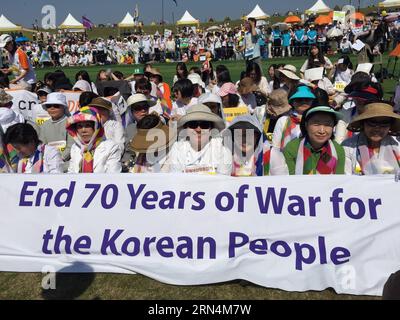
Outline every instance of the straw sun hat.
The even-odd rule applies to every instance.
[[[354,118],[352,122],[348,125],[348,130],[354,132],[358,132],[362,130],[362,125],[365,120],[376,118],[385,117],[393,119],[393,122],[390,131],[390,135],[397,135],[400,131],[400,115],[393,112],[393,108],[391,105],[383,103],[371,103],[366,106],[366,111]]]

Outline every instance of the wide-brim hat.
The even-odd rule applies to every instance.
[[[0,89],[0,104],[6,104],[10,103],[13,99],[13,97],[7,93],[4,89]]]
[[[360,115],[356,116],[353,120],[349,125],[347,129],[353,132],[360,132],[362,128],[363,121],[370,119],[384,117],[394,119],[393,123],[390,130],[389,134],[394,135],[398,135],[400,132],[400,115],[394,113],[393,108],[391,105],[384,103],[373,103],[366,105],[366,110]]]
[[[278,68],[277,73],[281,73],[288,78],[294,80],[301,80],[301,78],[296,74],[297,70],[294,66],[290,65],[285,65],[283,69],[279,69]]]
[[[199,104],[189,108],[186,115],[179,119],[178,124],[178,128],[183,128],[186,123],[193,121],[206,121],[214,123],[214,127],[221,131],[225,128],[225,124],[222,118],[212,112],[210,108],[204,105],[200,104]]]
[[[89,105],[91,107],[95,107],[105,109],[109,111],[112,111],[112,103],[109,101],[101,97],[96,97],[98,98],[94,98]]]
[[[160,120],[157,126],[153,128],[149,129],[137,129],[137,133],[133,138],[130,143],[130,149],[140,154],[146,154],[163,151],[168,147],[170,148],[176,140],[176,130],[166,125]],[[161,133],[164,137],[163,139],[159,139]]]
[[[141,102],[147,102],[150,108],[156,105],[157,103],[156,101],[149,99],[144,95],[142,94],[134,94],[128,98],[127,103],[128,106],[131,107],[135,104]]]

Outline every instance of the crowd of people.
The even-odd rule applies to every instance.
[[[32,40],[23,44],[33,67],[50,65],[63,67],[114,64],[139,64],[151,61],[164,62],[185,61],[199,61],[205,53],[209,53],[215,61],[222,60],[237,60],[246,59],[245,45],[247,26],[244,22],[241,26],[233,27],[226,24],[203,30],[196,28],[183,28],[174,33],[172,31],[164,34],[145,34],[141,32],[127,33],[121,37],[114,37],[91,39],[85,34],[73,34],[61,32],[57,34],[38,32]],[[362,20],[354,20],[344,24],[333,21],[329,24],[319,25],[311,19],[295,24],[255,25],[257,36],[257,53],[263,59],[296,56],[307,56],[311,45],[317,45],[324,54],[331,53],[337,53],[350,54],[353,50],[352,45],[356,39],[369,33],[375,29],[374,19],[368,17]],[[379,41],[373,44],[379,46],[381,53],[397,45],[400,40],[400,25],[397,20],[385,24],[379,36]]]
[[[383,91],[373,72],[373,64],[366,62],[353,66],[348,55],[342,55],[333,63],[317,43],[309,43],[307,56],[300,70],[289,64],[271,64],[267,70],[262,70],[256,20],[246,21],[242,47],[246,63],[239,79],[233,79],[229,69],[222,63],[214,67],[211,61],[224,52],[208,54],[199,67],[188,68],[184,61],[177,63],[173,84],[166,83],[162,73],[149,63],[129,74],[108,70],[101,70],[93,81],[86,70],[79,71],[74,79],[68,79],[62,69],[45,75],[44,79],[37,79],[33,65],[26,52],[28,48],[7,34],[0,35],[0,48],[4,49],[7,59],[0,74],[0,173],[164,173],[217,174],[237,177],[245,176],[331,174],[365,175],[382,174],[395,174],[400,168],[400,121],[399,108],[390,101],[383,100]],[[45,112],[49,119],[43,123],[25,118],[13,101],[10,89],[30,90],[38,96],[41,116]],[[73,90],[80,94],[78,110],[71,115],[64,90]],[[157,53],[154,43],[148,45]]]

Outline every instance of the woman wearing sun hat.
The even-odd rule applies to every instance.
[[[346,152],[346,156],[351,162],[352,173],[361,175],[384,174],[393,174],[400,169],[400,149],[399,142],[393,137],[400,134],[400,115],[394,113],[391,105],[377,102],[366,105],[366,110],[360,115],[354,118],[347,129],[353,132],[360,132],[349,139],[345,140],[342,144]]]
[[[302,85],[297,87],[296,92],[289,98],[289,102],[293,109],[288,116],[284,116],[279,119],[276,124],[273,135],[272,144],[274,147],[279,148],[282,152],[287,144],[292,140],[299,137],[301,133],[300,128],[300,124],[303,113],[311,107],[316,97],[308,86]]]
[[[290,95],[300,83],[301,78],[297,76],[296,71],[297,73],[297,69],[295,66],[291,65],[284,65],[284,67],[276,70],[276,75],[277,75],[280,82],[283,86],[282,88]]]
[[[198,173],[199,174],[218,174],[231,175],[232,167],[232,155],[228,148],[223,145],[223,140],[220,133],[225,127],[223,119],[215,114],[206,105],[196,105],[189,108],[187,114],[178,121],[178,130],[180,130],[178,140],[173,146],[169,154],[168,163],[170,167],[170,172]]]
[[[104,129],[102,126],[100,116],[95,108],[88,107],[84,107],[67,119],[66,127],[68,132],[73,138],[75,142],[71,149],[71,158],[68,170],[68,173],[117,173],[121,172],[121,151],[117,144],[110,140],[106,140],[104,134]]]
[[[137,125],[137,132],[136,134],[130,143],[129,147],[137,155],[135,159],[129,167],[129,171],[133,173],[151,173],[168,172],[169,170],[166,162],[168,153],[173,144],[176,140],[176,130],[172,127],[165,125],[158,115],[152,114],[144,117]],[[173,125],[175,122],[171,122]]]
[[[333,141],[334,136],[333,131],[341,115],[329,106],[319,106],[307,110],[303,116],[301,123],[301,137],[292,140],[284,149],[284,154],[290,175],[341,174],[345,174],[346,160],[345,153],[343,147]]]

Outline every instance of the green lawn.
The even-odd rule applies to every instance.
[[[120,71],[126,76],[131,74],[140,66],[136,65],[114,65],[112,66],[101,66],[79,67],[71,67],[62,69],[71,80],[72,82],[75,78],[75,74],[81,70],[87,70],[93,82],[96,79],[97,73],[102,69],[110,68],[115,71]],[[263,61],[263,71],[266,75],[269,64],[278,64],[282,63],[295,65],[299,71],[306,58],[304,57],[296,57],[294,58],[282,58]],[[219,62],[213,62],[214,68],[219,64],[223,64],[227,66],[231,72],[232,80],[237,81],[240,77],[240,73],[245,70],[244,61],[221,61]],[[174,76],[176,63],[165,63],[163,64],[155,64],[154,66],[160,70],[164,77],[164,81],[171,84]],[[382,84],[385,92],[385,98],[388,99],[393,95],[395,86],[398,80],[397,76],[397,80],[393,79],[384,80]],[[42,80],[46,72],[57,70],[57,68],[48,68],[40,69],[35,70],[39,79]],[[383,67],[387,66],[388,57],[386,54],[383,59]],[[202,66],[198,63],[188,63],[188,69],[193,66]],[[330,57],[333,63],[336,62],[339,56]],[[355,56],[350,57],[356,66],[356,60]],[[389,66],[389,71],[392,72],[393,68],[393,62]],[[399,69],[400,63],[398,64],[397,70]],[[398,70],[396,74],[400,73]]]
[[[1,273],[0,278],[0,300],[7,299],[82,299],[97,300],[101,299],[160,300],[172,299],[181,300],[213,299],[240,300],[273,300],[291,299],[296,300],[319,299],[324,300],[381,299],[377,297],[338,295],[332,290],[326,290],[322,292],[315,292],[297,293],[265,288],[242,281],[236,281],[228,283],[203,286],[174,286],[164,284],[140,275],[89,274],[59,274],[56,279],[56,290],[41,290],[42,275],[29,273],[24,274],[8,273]]]
[[[13,273],[0,273],[0,299],[70,299],[74,298],[85,299],[244,299],[345,299],[381,299],[377,297],[363,297],[343,295],[338,295],[332,290],[327,290],[320,292],[297,293],[265,288],[245,282],[236,281],[228,283],[203,286],[187,286],[189,287],[167,285],[139,275],[89,274],[66,274],[58,275],[57,282],[57,290],[41,291],[42,274],[27,273],[23,274]],[[290,63],[299,68],[306,58],[294,58],[290,59],[275,59],[264,62],[264,73],[270,63]],[[244,62],[222,62],[228,66],[234,80],[238,79],[244,67]],[[171,83],[175,70],[175,64],[161,64],[157,66],[161,71],[167,82]],[[395,84],[395,80],[388,80],[383,83],[387,97],[392,95]],[[135,66],[112,66],[113,70],[118,70],[127,75],[134,71]],[[76,72],[83,68],[65,68],[64,72],[73,80]],[[92,79],[95,79],[96,74],[103,67],[89,67],[87,69]],[[55,69],[38,69],[37,74],[41,80],[45,73]],[[384,67],[386,65],[387,57],[385,59]]]

